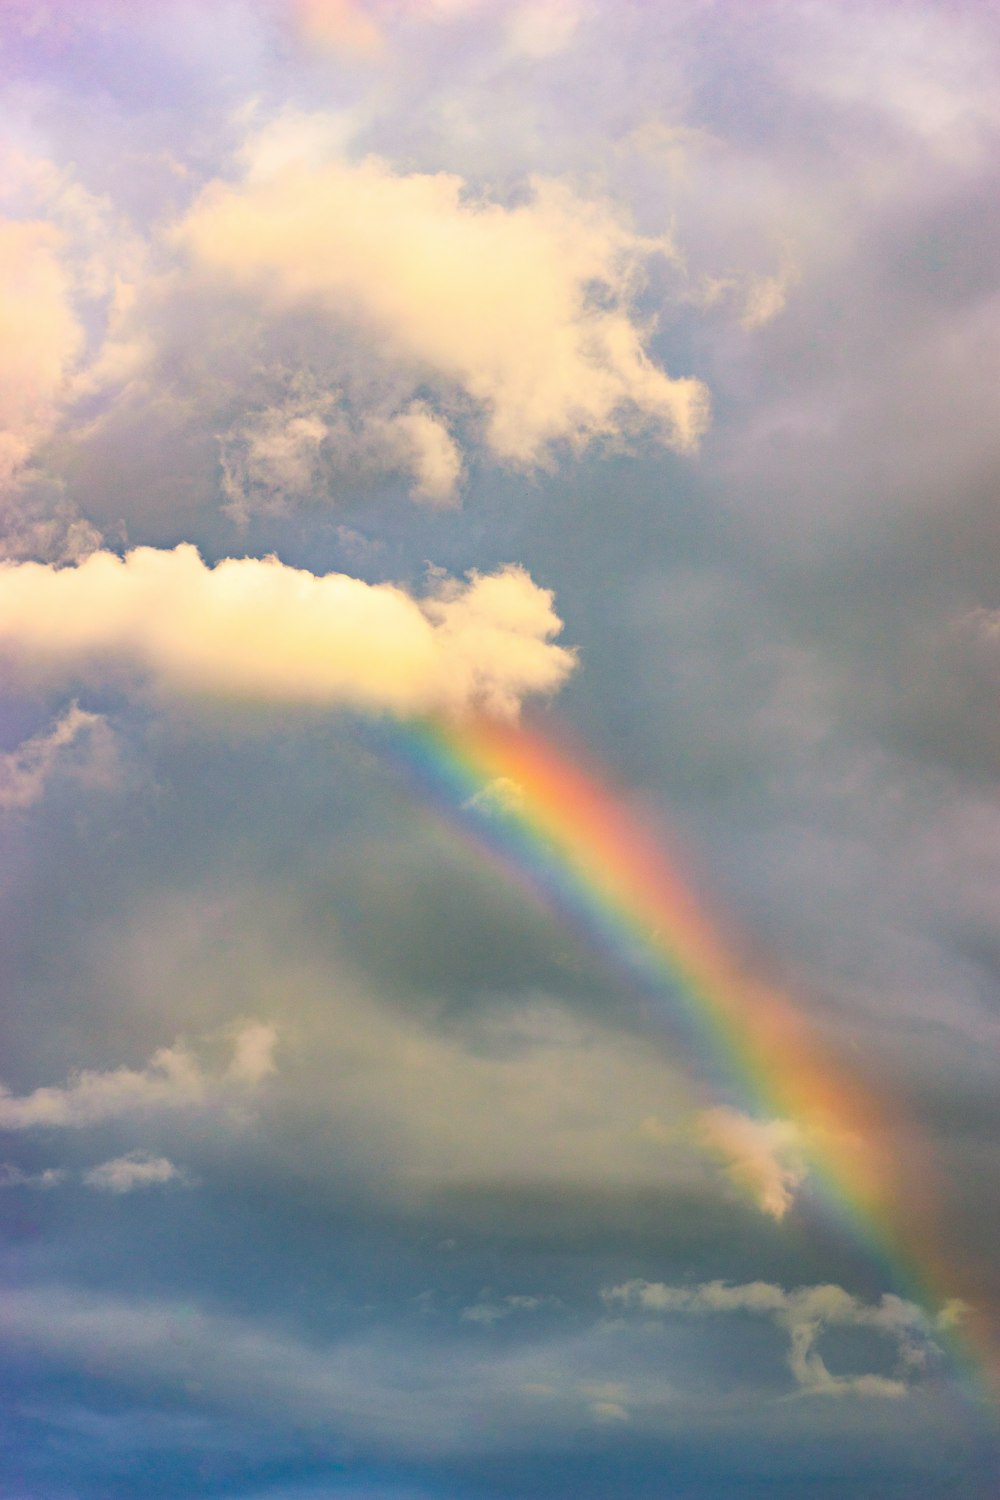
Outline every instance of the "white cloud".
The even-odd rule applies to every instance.
[[[172,1182],[179,1183],[185,1180],[184,1175],[168,1158],[155,1156],[147,1152],[137,1150],[100,1164],[89,1170],[83,1175],[83,1183],[96,1190],[121,1195],[145,1188]]]
[[[573,670],[574,654],[550,640],[562,628],[549,592],[537,586],[523,569],[511,566],[490,575],[471,574],[466,582],[441,580],[429,597],[418,600],[393,584],[372,585],[339,573],[317,576],[274,559],[227,559],[209,568],[190,545],[169,551],[141,547],[121,558],[106,552],[94,553],[77,566],[60,569],[36,563],[0,564],[0,649],[23,673],[54,677],[106,672],[126,664],[146,674],[162,692],[232,700],[351,706],[403,714],[480,708],[510,716],[527,694],[553,692]]]
[[[780,1221],[791,1206],[796,1192],[807,1177],[802,1131],[793,1121],[779,1119],[760,1120],[728,1107],[716,1107],[700,1113],[696,1122],[697,1135],[704,1146],[723,1161],[727,1175],[741,1191],[748,1192],[761,1210]]]
[[[210,183],[175,230],[175,238],[206,276],[243,288],[277,314],[297,307],[315,309],[335,326],[351,332],[414,392],[430,383],[445,403],[464,405],[479,422],[488,448],[501,461],[530,468],[548,462],[557,443],[579,450],[598,438],[621,441],[643,430],[670,448],[687,449],[695,445],[707,420],[707,394],[699,380],[670,378],[648,355],[648,329],[635,308],[649,258],[674,255],[669,240],[644,238],[607,202],[581,198],[559,180],[536,180],[526,201],[511,206],[474,197],[462,178],[445,173],[401,173],[377,156],[352,163],[331,142],[336,133],[312,117],[284,116],[249,142],[243,181]],[[411,402],[397,417],[416,446],[417,496],[441,503],[452,495],[459,462],[453,439],[436,416]]]
[[[269,1047],[273,1045],[273,1029],[258,1022],[248,1022],[236,1033],[232,1060],[223,1072],[207,1070],[187,1047],[179,1043],[158,1050],[142,1069],[119,1068],[104,1072],[85,1070],[75,1073],[64,1085],[39,1087],[27,1095],[17,1096],[0,1085],[0,1130],[23,1130],[38,1127],[81,1128],[119,1118],[165,1110],[209,1107],[236,1099],[246,1088],[256,1086],[271,1069]]]
[[[833,1284],[786,1290],[777,1285],[760,1282],[738,1285],[716,1281],[689,1288],[633,1280],[603,1291],[602,1297],[609,1306],[621,1306],[654,1314],[723,1315],[743,1312],[771,1318],[789,1337],[788,1363],[799,1388],[806,1394],[851,1395],[897,1398],[907,1394],[910,1377],[926,1363],[929,1354],[935,1351],[929,1320],[919,1306],[887,1293],[876,1304],[867,1304]],[[815,1345],[824,1329],[837,1326],[865,1327],[881,1331],[897,1343],[899,1368],[895,1377],[870,1374],[844,1376],[831,1374]]]

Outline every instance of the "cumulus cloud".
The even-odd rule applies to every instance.
[[[929,1320],[919,1306],[887,1293],[875,1304],[865,1303],[834,1284],[788,1290],[763,1281],[734,1286],[717,1280],[694,1287],[675,1287],[636,1279],[603,1291],[604,1303],[664,1316],[673,1314],[712,1315],[747,1313],[770,1317],[789,1337],[788,1363],[799,1388],[805,1393],[823,1395],[851,1395],[897,1398],[907,1394],[910,1379],[925,1366],[931,1354],[938,1352],[932,1339]],[[832,1374],[815,1346],[824,1329],[840,1326],[876,1329],[895,1341],[898,1351],[898,1371],[894,1377],[870,1374],[844,1376]]]
[[[596,439],[620,440],[644,430],[669,447],[691,449],[707,423],[707,394],[699,380],[670,377],[648,354],[649,329],[636,312],[636,296],[651,256],[674,256],[669,240],[644,238],[607,202],[581,198],[562,181],[536,179],[526,200],[509,205],[476,197],[461,177],[447,173],[403,173],[375,155],[356,163],[345,158],[329,120],[287,116],[259,134],[247,148],[244,179],[209,184],[174,231],[175,240],[208,277],[243,288],[276,314],[299,308],[316,309],[335,326],[362,336],[367,350],[380,352],[397,383],[407,377],[413,393],[429,384],[449,403],[466,406],[498,460],[528,468],[547,462],[556,443],[580,450]],[[459,464],[452,439],[438,417],[411,401],[397,416],[416,453],[418,488],[431,501],[451,497]]]
[[[62,237],[55,225],[47,222],[0,219],[0,485],[7,484],[35,447],[51,431],[73,364],[83,347],[83,331],[71,304],[71,282],[60,256]]]
[[[226,1103],[263,1080],[272,1069],[271,1053],[277,1037],[273,1027],[254,1021],[241,1026],[234,1039],[233,1055],[228,1067],[220,1071],[207,1069],[193,1052],[181,1042],[158,1050],[142,1069],[122,1067],[108,1071],[83,1070],[73,1074],[65,1084],[41,1087],[19,1097],[0,1085],[0,1129],[16,1131],[40,1127],[81,1128],[128,1116]]]
[[[14,750],[0,756],[0,811],[24,810],[40,800],[51,777],[59,770],[85,785],[108,786],[113,784],[117,767],[117,755],[114,737],[104,716],[82,710],[75,701],[51,728],[27,739]]]
[[[511,566],[490,575],[471,574],[465,582],[440,579],[430,596],[418,600],[393,584],[372,585],[339,573],[317,576],[273,559],[227,559],[209,568],[192,546],[183,545],[171,551],[140,547],[121,558],[106,552],[94,553],[77,566],[60,569],[34,563],[0,565],[0,651],[23,672],[53,677],[100,672],[122,664],[140,671],[162,692],[239,700],[325,705],[340,704],[406,714],[479,708],[510,716],[527,694],[553,692],[574,668],[573,654],[550,639],[562,628],[549,592],[537,586],[523,569]]]
[[[728,1107],[717,1107],[702,1112],[697,1119],[697,1133],[702,1144],[723,1161],[727,1175],[741,1191],[748,1192],[761,1210],[777,1220],[784,1218],[807,1174],[801,1129],[791,1120],[760,1120]]]
[[[172,1182],[179,1183],[185,1180],[183,1174],[169,1159],[138,1150],[100,1164],[85,1173],[83,1179],[85,1185],[99,1191],[119,1195],[127,1194],[137,1190]]]

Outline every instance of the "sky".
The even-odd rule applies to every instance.
[[[0,10],[0,975],[0,1500],[566,1500],[994,1500],[1000,1490],[1000,935],[1000,420],[1000,17],[982,0],[6,0]]]

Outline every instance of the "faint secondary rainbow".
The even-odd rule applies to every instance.
[[[932,1315],[954,1295],[946,1260],[929,1231],[932,1215],[927,1204],[915,1204],[912,1182],[904,1193],[890,1154],[888,1113],[866,1091],[823,1056],[804,1021],[786,997],[744,973],[665,854],[603,784],[539,735],[519,726],[480,717],[461,721],[422,721],[386,731],[389,751],[419,792],[538,899],[583,934],[602,956],[657,1000],[657,1013],[681,1048],[686,1065],[711,1097],[762,1119],[790,1119],[798,1127],[813,1183],[827,1206],[890,1277],[896,1291],[911,1298]],[[992,1380],[992,1356],[974,1322],[945,1332],[965,1378],[983,1391]]]

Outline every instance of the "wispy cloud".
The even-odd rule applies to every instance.
[[[182,1042],[158,1050],[142,1069],[119,1068],[104,1072],[84,1070],[72,1075],[65,1084],[42,1087],[19,1097],[0,1085],[0,1129],[16,1131],[42,1127],[79,1129],[111,1120],[157,1112],[216,1105],[236,1101],[271,1072],[271,1053],[278,1037],[274,1028],[259,1022],[247,1022],[236,1035],[232,1061],[224,1070],[208,1070]]]
[[[104,716],[83,710],[74,702],[50,729],[41,732],[24,741],[14,750],[0,756],[0,810],[23,810],[40,801],[51,778],[58,770],[85,785],[109,786],[113,784],[117,769],[117,754],[114,736]]]
[[[913,1375],[923,1369],[931,1354],[938,1353],[927,1316],[918,1306],[888,1293],[875,1304],[865,1303],[833,1284],[787,1290],[763,1281],[734,1286],[717,1280],[691,1288],[633,1280],[605,1290],[602,1295],[607,1306],[628,1308],[659,1316],[756,1314],[772,1319],[789,1336],[788,1364],[800,1390],[807,1394],[897,1398],[906,1395]],[[825,1329],[837,1326],[871,1328],[886,1334],[898,1346],[898,1373],[890,1378],[880,1374],[832,1375],[815,1345]]]
[[[27,1172],[13,1164],[5,1163],[0,1166],[0,1189],[28,1187],[32,1189],[49,1190],[65,1183],[69,1175],[64,1169],[48,1168],[36,1173]]]
[[[500,1298],[495,1297],[488,1289],[484,1289],[478,1301],[464,1308],[461,1314],[461,1321],[489,1326],[517,1314],[533,1312],[548,1305],[555,1305],[553,1297],[521,1294],[510,1294]]]

